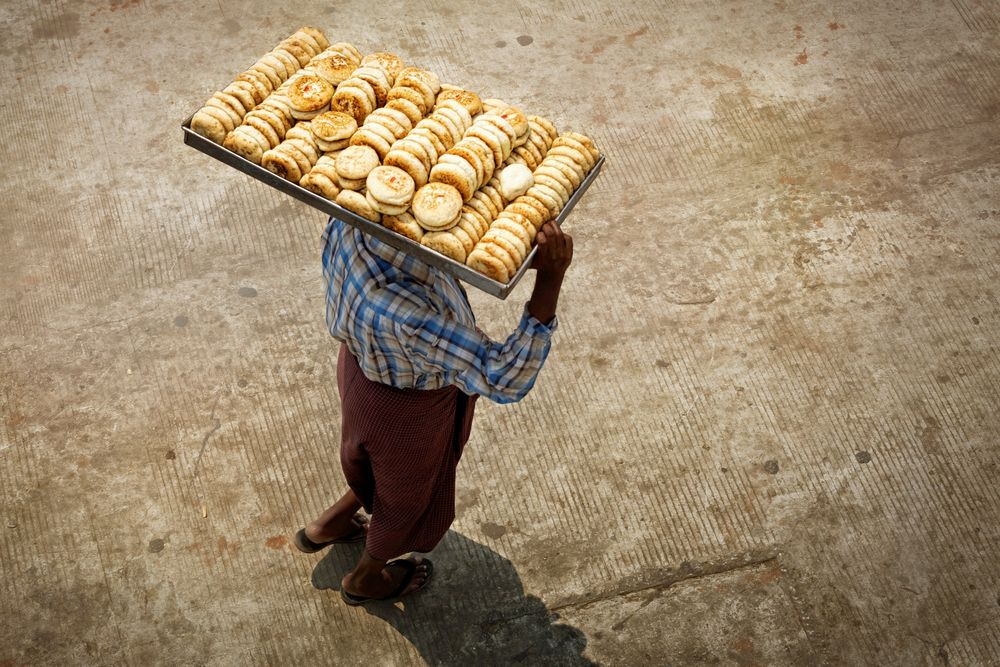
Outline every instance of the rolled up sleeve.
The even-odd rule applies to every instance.
[[[428,373],[440,373],[446,375],[449,381],[468,394],[478,394],[498,403],[510,403],[520,401],[532,388],[549,352],[552,334],[559,325],[555,317],[550,323],[543,323],[530,315],[525,307],[517,327],[503,343],[493,341],[479,330],[429,310],[422,309],[410,312],[397,323],[397,332],[401,345],[414,364],[420,366]]]

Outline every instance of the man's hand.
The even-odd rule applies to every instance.
[[[536,236],[538,250],[531,266],[537,273],[534,289],[527,308],[531,315],[544,324],[548,324],[554,316],[563,278],[572,260],[573,248],[572,236],[563,233],[558,224],[552,221],[545,224]]]
[[[538,251],[530,267],[537,270],[539,279],[551,279],[556,277],[560,280],[572,261],[573,249],[573,241],[571,236],[564,233],[555,221],[551,221],[544,224],[536,237]]]

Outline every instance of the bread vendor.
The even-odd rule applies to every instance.
[[[333,337],[340,342],[337,377],[342,406],[341,465],[349,488],[343,496],[296,534],[294,542],[301,551],[311,553],[336,543],[364,542],[364,551],[355,567],[342,580],[342,596],[348,604],[399,597],[423,588],[432,576],[432,562],[421,554],[435,549],[455,517],[455,471],[471,429],[476,399],[482,396],[499,403],[517,402],[531,390],[549,352],[552,334],[557,325],[556,307],[564,276],[573,256],[573,239],[554,222],[547,222],[537,234],[538,251],[531,268],[536,270],[535,286],[515,331],[502,343],[490,339],[479,330],[464,289],[454,278],[332,217],[325,231],[322,259],[326,284],[326,322]],[[363,507],[370,519],[358,511]]]

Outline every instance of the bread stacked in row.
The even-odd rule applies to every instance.
[[[338,74],[334,68],[353,70],[356,63],[354,54],[357,50],[349,44],[339,43],[329,46],[307,61],[306,67],[296,73],[246,115],[242,124],[224,138],[223,145],[245,158],[257,164],[261,164],[265,152],[275,149],[285,138],[287,132],[299,121],[315,118],[328,108]]]
[[[403,61],[397,56],[390,53],[378,52],[363,57],[358,67],[354,69],[348,78],[340,82],[331,104],[331,109],[351,115],[359,125],[376,109],[385,105],[388,100],[388,94],[403,67]]]
[[[545,118],[536,115],[532,115],[527,117],[530,130],[528,141],[513,150],[509,162],[523,164],[533,171],[538,167],[557,136],[557,132],[555,126]]]
[[[351,141],[353,145],[368,145],[378,152],[380,160],[384,160],[395,143],[405,137],[422,120],[433,104],[434,96],[440,88],[440,83],[436,75],[428,71],[412,67],[401,69],[393,87],[386,94],[384,104],[365,118],[364,123]]]
[[[221,91],[216,92],[192,118],[191,130],[221,145],[227,135],[243,122],[246,115],[264,100],[313,57],[330,44],[322,32],[318,28],[304,27],[289,36]]]
[[[304,175],[310,173],[322,153],[317,144],[311,128],[311,123],[307,121],[300,121],[286,133],[285,139],[273,148],[264,152],[260,164],[273,173],[293,182],[298,183]]]
[[[530,252],[536,234],[544,223],[557,216],[600,156],[593,141],[584,135],[568,132],[557,137],[533,174],[534,183],[524,194],[507,204],[467,257],[466,264],[475,270],[499,282],[506,283],[513,277]]]
[[[524,142],[530,130],[526,118],[518,109],[509,108],[500,113],[481,114],[467,130],[463,138],[441,156],[430,172],[430,181],[446,183],[456,188],[462,196],[463,202],[471,199],[476,191],[493,178],[495,172],[510,155],[516,141]]]
[[[456,101],[446,101],[434,110],[426,118],[422,118],[406,136],[393,143],[384,159],[384,164],[397,167],[405,171],[412,177],[419,188],[428,182],[431,169],[437,164],[440,157],[462,139],[464,132],[471,124],[472,118],[466,108]]]

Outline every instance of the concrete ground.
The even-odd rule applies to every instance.
[[[0,4],[2,209],[0,228],[0,664],[210,664],[998,665],[1000,653],[1000,4],[997,0],[605,3],[588,0],[490,3],[210,2],[33,0]],[[358,547],[307,557],[290,548],[289,536],[342,491],[334,344],[324,328],[319,246],[323,215],[181,144],[180,124],[206,96],[303,23],[369,50],[388,49],[488,96],[499,96],[597,139],[608,166],[566,225],[578,241],[552,353],[533,394],[514,407],[482,404],[459,475],[457,521],[434,555],[437,577],[429,590],[398,605],[348,609],[335,592]],[[501,338],[511,329],[530,290],[530,278],[505,302],[472,294],[483,328]]]

